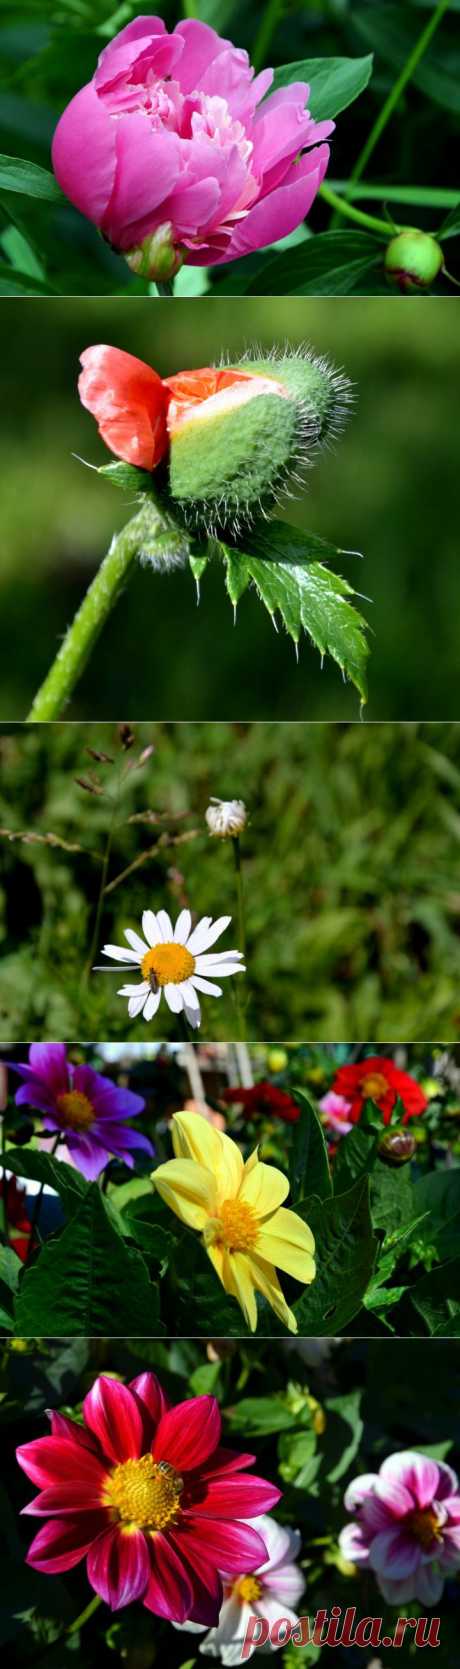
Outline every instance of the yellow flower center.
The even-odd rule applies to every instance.
[[[262,1591],[262,1585],[255,1575],[247,1575],[237,1579],[232,1592],[242,1603],[253,1604],[261,1597]]]
[[[177,1520],[184,1481],[167,1462],[154,1462],[152,1455],[148,1454],[139,1459],[131,1459],[115,1467],[105,1484],[104,1495],[104,1504],[112,1509],[115,1518],[123,1524],[140,1529],[158,1532]]]
[[[364,1095],[371,1099],[375,1099],[387,1093],[389,1087],[386,1079],[383,1074],[376,1072],[370,1074],[362,1080],[361,1088]]]
[[[251,1208],[246,1202],[236,1199],[229,1199],[221,1205],[219,1217],[210,1220],[204,1231],[205,1244],[219,1244],[225,1247],[229,1252],[245,1252],[250,1250],[256,1242],[258,1233],[258,1225],[257,1220]]]
[[[143,979],[148,981],[154,990],[169,983],[180,983],[190,977],[195,967],[195,959],[189,951],[181,945],[171,941],[166,943],[161,943],[148,950],[141,961],[141,970]]]
[[[92,1104],[86,1095],[76,1090],[68,1091],[57,1095],[57,1104],[58,1110],[65,1124],[72,1129],[79,1130],[89,1129],[95,1121],[96,1114]]]
[[[436,1513],[431,1507],[423,1510],[416,1510],[411,1513],[405,1523],[405,1528],[409,1529],[423,1549],[429,1549],[434,1539],[441,1540],[441,1522]]]

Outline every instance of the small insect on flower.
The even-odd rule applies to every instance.
[[[102,953],[133,971],[139,969],[142,977],[141,984],[121,986],[117,994],[128,999],[128,1012],[131,1019],[141,1014],[149,1022],[159,1009],[162,991],[171,1013],[183,1013],[191,1027],[198,1028],[202,1020],[198,992],[213,996],[222,996],[221,986],[214,982],[214,975],[221,979],[245,970],[241,952],[234,950],[217,953],[209,950],[230,924],[231,916],[225,916],[213,921],[212,917],[203,917],[193,929],[190,910],[183,909],[174,928],[167,912],[146,910],[142,917],[143,938],[130,928],[125,929],[125,937],[131,949],[112,944],[103,945]],[[119,968],[96,967],[97,972],[119,972]]]
[[[159,1166],[152,1176],[153,1184],[165,1202],[186,1225],[198,1231],[214,1269],[226,1292],[238,1301],[251,1331],[255,1331],[257,1324],[256,1292],[260,1291],[289,1332],[297,1332],[297,1319],[287,1304],[276,1274],[276,1266],[303,1284],[310,1284],[316,1275],[314,1238],[309,1227],[298,1214],[282,1205],[289,1192],[289,1181],[277,1168],[259,1161],[257,1147],[245,1163],[237,1143],[196,1114],[181,1111],[172,1117],[172,1135],[175,1158]]]
[[[206,822],[211,835],[221,838],[234,838],[241,834],[246,826],[247,820],[247,811],[244,801],[236,799],[228,801],[222,800],[212,796],[205,814]]]

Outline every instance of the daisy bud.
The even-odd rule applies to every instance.
[[[416,228],[406,228],[395,237],[388,245],[385,257],[385,272],[390,282],[397,284],[403,293],[431,288],[443,266],[444,258],[442,249],[434,237]]]
[[[204,524],[209,531],[233,523],[237,528],[242,519],[251,519],[254,513],[272,505],[296,474],[310,463],[313,451],[341,427],[350,389],[348,380],[335,372],[327,362],[306,352],[264,359],[246,358],[234,367],[188,372],[165,379],[171,394],[167,422],[170,445],[169,478],[172,498],[179,502],[186,518]]]
[[[389,1165],[398,1166],[405,1164],[413,1158],[417,1145],[414,1136],[406,1131],[397,1130],[389,1132],[382,1138],[378,1149],[379,1157]]]
[[[247,821],[247,810],[244,802],[237,799],[226,801],[211,796],[210,803],[205,813],[205,817],[210,834],[222,838],[235,838],[243,832]]]

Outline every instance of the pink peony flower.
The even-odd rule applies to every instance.
[[[199,1649],[201,1654],[219,1658],[225,1667],[241,1664],[243,1646],[251,1617],[255,1616],[266,1620],[270,1627],[281,1617],[288,1620],[294,1628],[299,1620],[295,1608],[305,1588],[305,1580],[301,1569],[295,1562],[300,1550],[301,1540],[299,1531],[282,1526],[269,1516],[250,1521],[265,1540],[268,1558],[255,1572],[236,1576],[223,1575],[224,1597],[217,1627],[208,1632]],[[252,1644],[245,1655],[252,1656],[256,1647]],[[197,1625],[186,1625],[185,1629],[192,1627],[193,1632],[198,1632]]]
[[[127,1386],[106,1376],[97,1378],[83,1404],[84,1426],[56,1413],[51,1413],[51,1435],[25,1444],[16,1451],[19,1464],[41,1492],[23,1511],[47,1519],[29,1549],[27,1564],[51,1575],[74,1567],[86,1556],[89,1583],[113,1610],[139,1599],[153,1613],[179,1623],[189,1619],[208,1626],[217,1624],[222,1597],[221,1569],[254,1571],[266,1557],[265,1539],[251,1523],[242,1522],[276,1504],[281,1492],[265,1480],[242,1471],[255,1457],[220,1448],[221,1418],[216,1398],[199,1396],[171,1408],[156,1375],[146,1371]]]
[[[340,1137],[352,1130],[353,1125],[348,1116],[351,1111],[351,1104],[342,1096],[331,1090],[326,1093],[319,1102],[324,1123]]]
[[[374,1572],[380,1591],[387,1602],[398,1605],[417,1598],[424,1605],[436,1605],[442,1594],[446,1576],[460,1568],[460,1486],[456,1473],[447,1465],[415,1452],[395,1453],[383,1463],[378,1474],[366,1474],[356,1478],[345,1493],[346,1509],[355,1514],[355,1520],[340,1533],[340,1547],[345,1557],[357,1565],[365,1565]]]
[[[128,257],[133,268],[153,278],[169,279],[185,260],[194,265],[222,263],[257,250],[293,231],[308,213],[328,166],[329,148],[324,142],[334,129],[332,120],[315,123],[307,108],[309,88],[303,81],[282,88],[264,100],[274,76],[270,68],[255,77],[247,53],[221,37],[209,26],[193,19],[181,21],[170,35],[160,17],[140,16],[123,29],[102,52],[92,81],[82,88],[64,111],[54,135],[52,158],[58,183],[77,208],[99,227],[107,240]]]

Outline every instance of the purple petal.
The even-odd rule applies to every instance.
[[[379,1575],[396,1579],[403,1579],[415,1573],[421,1562],[422,1552],[421,1548],[414,1538],[404,1534],[403,1530],[396,1528],[378,1534],[372,1542],[369,1554],[369,1562],[373,1570]]]

